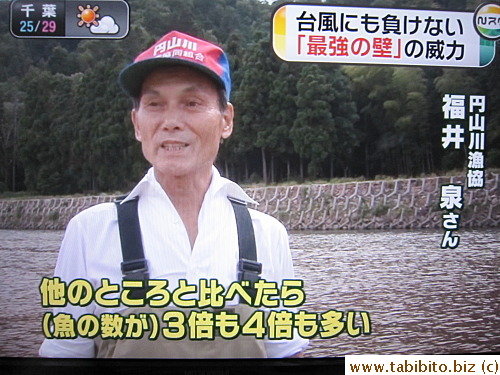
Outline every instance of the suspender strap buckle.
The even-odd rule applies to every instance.
[[[131,280],[144,281],[149,280],[148,263],[144,255],[138,213],[138,199],[135,198],[123,203],[116,202],[120,239],[122,250],[122,255],[123,261],[120,265],[124,280]]]
[[[137,259],[126,261],[121,262],[121,268],[124,280],[143,280],[145,281],[149,279],[148,264],[146,259],[142,258],[143,259]]]
[[[247,259],[241,258],[238,264],[238,277],[239,281],[249,281],[252,285],[260,279],[260,274],[262,271],[262,264],[259,262]]]

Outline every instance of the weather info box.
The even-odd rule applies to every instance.
[[[97,1],[91,2],[69,0],[65,1],[55,1],[13,0],[10,5],[11,21],[10,30],[12,35],[19,38],[96,38],[119,39],[123,38],[129,33],[129,5],[124,1]]]

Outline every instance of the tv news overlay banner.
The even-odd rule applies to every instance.
[[[284,61],[293,62],[356,64],[376,64],[454,67],[483,67],[492,62],[495,56],[495,42],[500,36],[500,6],[496,4],[483,4],[474,12],[357,7],[293,3],[280,6],[275,9],[272,19],[272,43],[275,54]]]
[[[499,373],[500,355],[349,355],[345,357],[345,375],[384,373],[388,375],[393,374],[469,374],[495,375]]]
[[[13,0],[10,4],[10,31],[13,36],[19,38],[94,38],[121,39],[128,35],[129,29],[129,16],[130,10],[127,2],[122,0],[93,1],[93,2],[69,0],[63,1],[55,1],[49,0],[45,1],[31,0]]]

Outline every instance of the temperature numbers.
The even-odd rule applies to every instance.
[[[57,25],[55,21],[51,20],[50,21],[46,20],[40,21],[35,22],[31,20],[21,20],[19,30],[22,33],[36,33],[41,26],[41,33],[55,33],[57,29]]]
[[[26,0],[13,0],[10,7],[11,15],[11,34],[16,37],[22,38],[51,37],[60,37],[65,36],[66,28],[66,2],[61,0],[42,1]]]

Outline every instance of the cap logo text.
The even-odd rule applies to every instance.
[[[165,41],[156,45],[154,49],[154,56],[157,56],[159,54],[163,54],[167,51],[171,50],[175,48],[181,48],[185,50],[197,51],[198,44],[189,40],[175,37],[172,38],[172,39]]]

